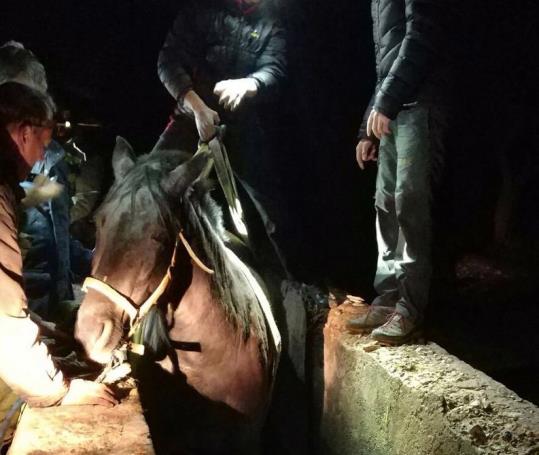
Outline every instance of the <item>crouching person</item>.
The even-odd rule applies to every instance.
[[[18,237],[16,215],[18,202],[24,195],[18,183],[24,179],[35,162],[43,158],[44,149],[51,140],[53,123],[54,104],[49,96],[30,87],[14,82],[0,85],[0,181],[0,379],[31,406],[42,407],[55,405],[86,404],[115,405],[117,401],[110,390],[105,386],[88,381],[80,380],[67,381],[53,363],[45,345],[39,341],[38,327],[30,320],[27,311],[27,301],[22,285],[22,257],[17,241]]]

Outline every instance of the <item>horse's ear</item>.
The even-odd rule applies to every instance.
[[[209,164],[209,160],[211,155],[209,151],[204,151],[198,153],[186,162],[178,166],[165,177],[162,182],[162,189],[168,194],[174,197],[180,197],[187,189],[204,171]]]
[[[125,139],[118,135],[116,139],[116,144],[113,152],[112,163],[115,179],[117,181],[123,179],[127,174],[135,165],[135,159],[134,152],[131,146]]]

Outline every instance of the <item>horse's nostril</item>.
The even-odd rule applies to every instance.
[[[114,323],[110,320],[105,320],[102,325],[100,334],[96,336],[95,343],[90,348],[88,353],[91,358],[95,361],[102,363],[107,363],[110,356],[110,344],[114,330]],[[107,347],[109,347],[109,351],[107,351]]]
[[[98,337],[96,341],[95,348],[101,350],[103,350],[106,346],[110,340],[113,330],[113,325],[112,321],[108,320],[106,320],[103,324],[101,333]]]

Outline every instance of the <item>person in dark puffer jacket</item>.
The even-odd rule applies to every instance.
[[[282,201],[275,195],[279,193],[279,175],[272,169],[275,165],[264,118],[269,103],[274,100],[286,75],[285,36],[268,2],[259,0],[196,0],[187,2],[180,11],[159,55],[158,72],[160,79],[177,102],[172,120],[153,149],[178,148],[185,150],[196,150],[198,140],[209,141],[215,134],[217,125],[221,122],[227,126],[225,141],[233,169],[240,183],[240,197],[245,213],[249,237],[258,257],[274,256],[270,261],[280,269],[287,269],[280,246],[277,218],[281,212]]]
[[[372,335],[375,340],[392,344],[402,344],[413,337],[421,323],[428,298],[431,269],[431,219],[430,208],[431,188],[430,181],[432,165],[430,118],[436,103],[437,54],[440,50],[441,26],[441,2],[433,0],[372,0],[377,78],[376,89],[365,115],[356,152],[359,167],[363,169],[367,160],[378,160],[378,171],[375,200],[377,219],[376,223],[379,257],[374,286],[379,295],[373,302],[368,313],[348,322],[348,329],[360,332],[373,330]]]

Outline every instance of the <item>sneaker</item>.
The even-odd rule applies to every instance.
[[[392,345],[401,345],[411,340],[418,332],[418,327],[412,320],[396,312],[394,312],[387,322],[373,331],[371,336],[376,341]]]
[[[367,333],[380,326],[386,323],[394,312],[394,308],[388,307],[375,306],[371,305],[366,313],[362,314],[355,318],[348,320],[346,326],[347,330],[353,333]]]

